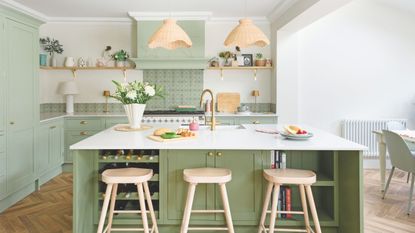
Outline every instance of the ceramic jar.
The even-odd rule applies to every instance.
[[[75,65],[75,59],[72,57],[66,57],[65,62],[65,67],[74,67]]]

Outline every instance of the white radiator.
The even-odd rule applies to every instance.
[[[367,146],[368,150],[364,152],[364,158],[374,158],[378,157],[379,153],[377,144],[376,137],[372,131],[386,129],[387,127],[387,123],[391,121],[396,121],[402,123],[406,128],[407,120],[405,119],[393,119],[371,120],[355,120],[349,119],[351,120],[344,120],[342,124],[342,137],[351,141]]]

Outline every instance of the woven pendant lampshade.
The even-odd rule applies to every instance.
[[[250,47],[256,45],[254,46],[264,47],[270,44],[270,42],[266,35],[255,25],[253,23],[251,19],[246,18],[239,20],[239,25],[233,29],[225,40],[224,45],[228,47],[233,46],[238,46],[242,48]]]
[[[192,46],[192,42],[187,34],[180,26],[176,24],[176,20],[172,19],[165,19],[163,24],[152,36],[149,40],[148,43],[149,48],[157,48],[159,47],[171,50],[178,48],[189,48]]]

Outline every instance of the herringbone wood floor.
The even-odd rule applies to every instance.
[[[9,209],[0,215],[0,233],[70,233],[72,221],[72,175],[68,173],[64,173],[49,182],[43,186],[40,191],[32,194]],[[365,233],[407,233],[411,232],[415,233],[415,199],[411,217],[406,215],[406,210],[409,186],[406,182],[406,173],[397,171],[394,177],[387,196],[385,200],[380,199],[382,195],[379,189],[379,172],[375,170],[365,170]]]

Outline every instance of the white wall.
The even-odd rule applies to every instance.
[[[300,122],[329,130],[335,133],[340,133],[340,120],[347,118],[362,118],[366,119],[385,118],[409,118],[411,127],[415,126],[414,104],[415,68],[415,15],[408,12],[383,5],[371,0],[356,0],[333,13],[312,24],[298,33],[298,78],[298,118]],[[291,93],[286,93],[284,101],[290,101]],[[279,84],[282,77],[278,76]]]
[[[82,57],[90,57],[95,59],[101,56],[102,51],[106,45],[112,45],[114,51],[120,49],[125,49],[131,53],[133,48],[132,43],[132,24],[128,23],[52,23],[40,26],[40,36],[47,36],[59,39],[64,46],[65,51],[58,60],[61,66],[65,56]],[[250,92],[254,89],[259,89],[261,95],[258,99],[258,102],[270,103],[272,87],[271,85],[271,71],[267,70],[262,71],[258,71],[256,82],[253,77],[253,72],[245,71],[224,71],[224,80],[220,80],[220,71],[206,70],[204,77],[205,88],[210,88],[217,92],[241,92],[241,102],[254,102],[254,98],[250,96]],[[80,89],[80,95],[76,96],[76,103],[104,102],[106,100],[101,96],[104,89],[114,90],[111,80],[123,80],[122,72],[116,71],[79,71],[77,82]],[[206,25],[206,56],[209,57],[217,56],[218,52],[225,50],[234,50],[234,48],[225,48],[223,43],[227,35],[237,24],[236,22],[208,22]],[[55,92],[59,82],[71,79],[72,75],[69,71],[48,71],[42,70],[40,74],[41,96],[41,103],[64,102],[64,98]],[[242,50],[243,53],[253,53],[262,52],[266,58],[271,58],[270,47],[263,48],[258,48]],[[135,79],[142,80],[142,71],[128,71],[128,80],[130,81]],[[268,23],[258,23],[257,25],[269,36],[270,27]]]

